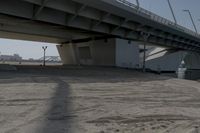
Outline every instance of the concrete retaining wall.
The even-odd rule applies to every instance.
[[[70,44],[64,44],[60,46],[57,46],[59,52],[62,60],[63,64],[77,64],[88,65],[107,66],[116,66],[130,68],[138,68],[139,64],[139,50],[138,45],[133,42],[129,43],[129,41],[127,40],[118,39],[112,38],[114,39],[106,39],[91,41],[82,43]]]

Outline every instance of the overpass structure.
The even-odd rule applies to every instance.
[[[149,33],[150,35],[148,41],[155,44],[179,48],[183,49],[199,51],[200,49],[200,35],[188,29],[176,24],[175,23],[146,10],[138,7],[126,0],[6,0],[0,2],[0,30],[1,32],[0,37],[30,39],[34,39],[30,37],[23,37],[23,34],[31,36],[40,36],[38,39],[42,37],[47,37],[48,39],[43,41],[60,43],[80,39],[84,39],[90,37],[109,37],[113,36],[133,40],[143,40],[141,32]],[[10,33],[10,36],[5,35]]]
[[[144,42],[155,45],[169,47],[178,50],[185,50],[189,51],[200,52],[200,35],[192,31],[169,20],[155,14],[142,8],[140,8],[126,0],[5,0],[0,2],[0,37],[5,38],[9,38],[30,40],[56,43],[63,44],[58,48],[61,55],[62,61],[67,56],[66,62],[73,62],[77,63],[77,56],[81,56],[77,52],[77,48],[75,48],[73,44],[88,42],[94,42],[99,40],[103,40],[112,38],[125,39],[131,41]],[[115,46],[107,48],[107,45],[103,48],[97,47],[93,48],[95,52],[101,51],[108,52],[100,58],[106,58],[113,52],[108,51],[117,47],[116,39],[115,41]],[[83,48],[81,54],[86,58],[90,58],[91,55],[86,53],[90,50]],[[65,48],[61,47],[65,44],[67,45]],[[117,49],[112,53],[116,54]],[[100,41],[102,45],[104,44]]]

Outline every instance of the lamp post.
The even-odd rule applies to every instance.
[[[200,22],[200,19],[197,20]]]
[[[183,11],[188,13],[192,22],[193,25],[196,32],[197,34],[197,29],[195,24],[194,21],[194,20],[190,11],[191,10],[183,10]]]
[[[173,10],[172,6],[170,2],[170,0],[167,0],[168,3],[173,17],[175,22],[176,25],[177,23],[177,21]]]
[[[139,8],[140,6],[139,0],[136,0],[137,7]]]
[[[46,51],[48,47],[46,46],[44,46],[42,47],[44,56],[43,57],[43,66],[46,66]]]
[[[147,40],[149,39],[150,35],[149,33],[142,32],[140,33],[143,38],[144,43],[143,47],[144,45],[143,50],[143,63],[142,70],[145,74],[146,70],[146,49],[147,51],[146,46]]]

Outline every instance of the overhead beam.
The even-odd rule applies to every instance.
[[[81,39],[74,39],[66,42],[62,42],[61,44],[74,43],[82,43],[92,41],[101,40],[105,39],[116,38],[115,36],[105,35],[103,36],[95,36]]]
[[[82,6],[78,9],[77,9],[75,14],[70,18],[69,18],[67,22],[68,24],[74,20],[75,20],[75,19],[79,14],[79,13],[83,11],[87,6],[88,5],[85,4],[81,5]]]
[[[112,14],[108,13],[105,13],[105,14],[101,16],[99,20],[93,25],[92,25],[91,29],[93,29],[102,23],[103,21],[104,20],[110,16]]]
[[[37,19],[37,18],[42,11],[45,6],[50,0],[42,0],[41,6],[37,9],[39,10],[36,10],[33,16],[33,19]]]
[[[111,32],[112,33],[120,28],[126,23],[130,20],[126,18],[121,22],[121,24],[114,28]]]

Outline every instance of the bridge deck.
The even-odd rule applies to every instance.
[[[80,39],[89,37],[104,36],[110,36],[139,41],[144,41],[144,39],[141,35],[141,32],[151,34],[147,41],[154,44],[163,46],[189,50],[196,51],[200,51],[200,36],[196,33],[188,29],[157,15],[146,10],[141,8],[137,8],[134,4],[130,3],[125,0],[66,0],[14,0],[7,0],[5,1],[1,1],[0,6],[0,13],[1,17],[0,22],[0,31],[11,33],[16,33],[34,35],[45,36],[51,38],[58,38],[53,40],[49,39],[47,41],[55,41],[59,43],[75,39]],[[26,39],[32,38],[30,37],[23,37]],[[1,37],[5,37],[3,34]],[[7,37],[10,38],[9,34]]]

